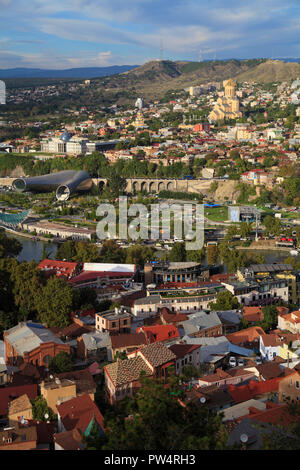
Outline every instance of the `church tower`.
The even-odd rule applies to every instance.
[[[225,93],[225,97],[230,98],[234,98],[235,96],[235,84],[233,80],[231,78],[224,83]]]

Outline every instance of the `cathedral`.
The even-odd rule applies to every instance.
[[[209,115],[209,121],[212,122],[220,120],[229,119],[234,119],[242,117],[242,114],[240,110],[240,106],[238,98],[236,96],[236,92],[235,88],[236,88],[235,82],[231,79],[223,82],[223,84],[225,91],[225,95],[218,98],[217,102],[214,108]]]

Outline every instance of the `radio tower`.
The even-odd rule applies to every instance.
[[[200,49],[200,54],[199,61],[202,62],[203,60],[202,49]]]
[[[164,60],[163,59],[163,41],[161,37],[160,42],[160,61]]]

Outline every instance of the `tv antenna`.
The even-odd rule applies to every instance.
[[[216,61],[216,51],[215,49],[214,56],[214,61]]]

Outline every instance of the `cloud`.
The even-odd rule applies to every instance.
[[[24,60],[38,61],[54,60],[56,55],[61,64],[65,60],[71,63],[82,63],[85,53],[87,64],[97,61],[110,62],[116,59],[120,63],[127,63],[135,57],[134,63],[140,63],[150,56],[159,55],[159,44],[162,37],[166,56],[177,58],[198,58],[200,47],[206,54],[216,50],[218,57],[245,57],[249,54],[266,57],[271,48],[278,44],[286,55],[296,54],[299,32],[300,4],[299,0],[253,0],[249,3],[241,0],[227,0],[226,7],[224,0],[133,0],[63,0],[53,0],[49,2],[42,0],[0,0],[2,21],[2,44]],[[74,52],[69,52],[73,41]],[[106,55],[109,50],[112,55]]]

